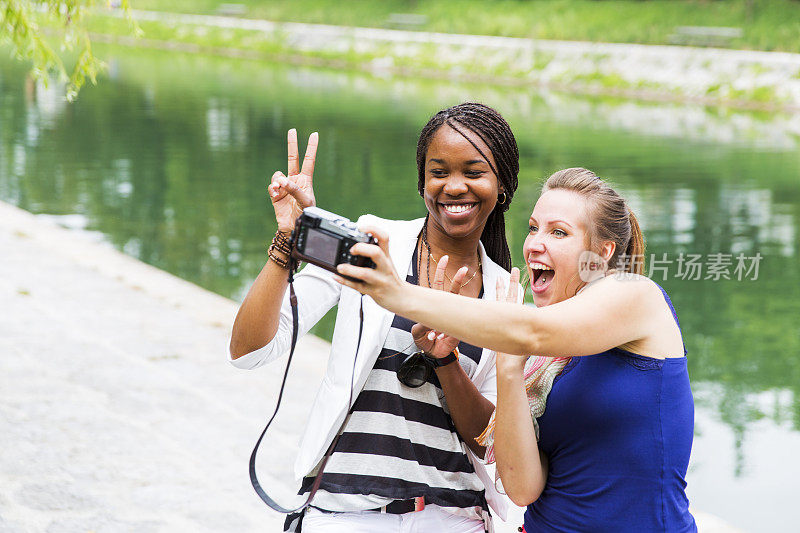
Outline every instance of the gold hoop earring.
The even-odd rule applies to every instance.
[[[507,196],[505,192],[502,192],[501,195],[498,195],[498,202],[500,205],[504,205],[505,204],[507,200]],[[500,200],[500,196],[502,195],[502,200]]]

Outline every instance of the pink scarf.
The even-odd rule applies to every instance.
[[[548,396],[551,390],[555,377],[559,375],[572,357],[553,357],[530,356],[525,363],[524,382],[534,426],[537,439],[539,439],[539,427],[536,419],[544,413]],[[476,438],[477,443],[486,447],[485,462],[490,463],[495,462],[494,451],[494,445],[495,411],[491,416],[488,426],[481,435]]]

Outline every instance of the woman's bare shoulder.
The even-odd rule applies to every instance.
[[[642,338],[619,347],[626,350],[658,359],[682,356],[683,348],[680,330],[675,321],[673,314],[662,289],[656,282],[645,276],[627,273],[619,275],[609,276],[603,280],[607,294],[618,294],[635,308],[634,314],[640,319],[645,319],[642,323],[646,326]]]
[[[612,272],[604,277],[591,282],[585,286],[582,292],[591,292],[602,293],[605,295],[616,294],[622,297],[629,298],[645,298],[649,301],[654,302],[659,301],[655,298],[663,299],[661,291],[658,285],[648,277],[638,274],[623,272]]]

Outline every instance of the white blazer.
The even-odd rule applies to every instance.
[[[313,265],[308,265],[295,276],[294,284],[298,302],[299,328],[298,337],[306,333],[338,302],[338,307],[327,370],[316,396],[301,442],[295,466],[295,474],[299,479],[312,471],[322,458],[347,415],[353,356],[358,338],[360,293],[343,286],[332,279],[331,273]],[[384,344],[395,314],[382,308],[367,295],[363,300],[364,321],[361,345],[357,355],[353,399],[361,390]],[[417,241],[424,219],[409,221],[396,221],[381,219],[372,215],[363,215],[358,224],[368,223],[385,229],[389,235],[389,255],[403,280],[410,267]],[[288,353],[291,343],[292,315],[287,292],[282,305],[277,334],[271,341],[262,348],[230,361],[237,368],[252,369],[275,360]],[[481,394],[495,404],[497,395],[495,355],[491,350],[484,349],[472,380]],[[485,487],[487,501],[495,512],[505,521],[508,500],[497,492],[494,482],[480,459],[468,448],[468,456]],[[484,298],[491,301],[495,299],[496,281],[499,276],[508,285],[509,273],[490,259],[480,244]]]

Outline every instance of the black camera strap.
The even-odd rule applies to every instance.
[[[300,511],[309,506],[320,485],[325,466],[335,448],[341,434],[341,427],[340,427],[320,463],[318,472],[313,481],[306,499],[298,508],[287,508],[280,505],[265,492],[257,478],[255,464],[257,452],[262,441],[267,431],[277,414],[280,406],[289,370],[297,341],[299,325],[297,298],[293,285],[294,264],[290,264],[289,279],[290,302],[292,310],[292,321],[293,325],[291,347],[280,388],[276,406],[264,429],[259,437],[251,454],[249,464],[249,472],[251,483],[259,497],[272,509],[283,514],[290,514]],[[362,336],[364,319],[363,310],[363,296],[362,294],[359,312],[359,331],[351,378],[348,403],[348,412],[342,425],[346,422],[352,408],[354,378],[356,365],[356,360]]]

